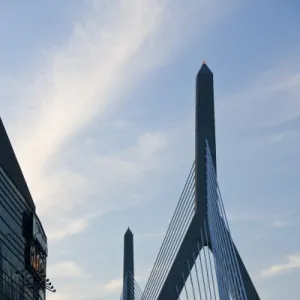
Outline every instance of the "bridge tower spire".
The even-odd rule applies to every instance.
[[[206,187],[206,139],[209,145],[213,162],[214,168],[216,171],[216,148],[215,125],[214,100],[213,74],[206,64],[205,61],[197,74],[196,81],[196,103],[195,132],[195,169],[196,193],[195,202],[197,214],[206,214],[207,210],[206,200],[207,196]]]
[[[196,258],[198,258],[193,255],[207,245],[212,252],[211,238],[208,231],[207,238],[202,236],[200,232],[205,232],[208,221],[207,171],[206,156],[206,142],[208,143],[213,165],[216,173],[217,166],[216,163],[216,148],[215,125],[214,96],[214,91],[213,74],[205,62],[204,62],[199,71],[196,78],[196,96],[195,153],[195,213],[181,244],[167,276],[157,298],[159,300],[176,300],[181,292],[190,273],[189,268],[185,265],[188,260],[191,270],[194,266]],[[255,288],[240,256],[235,246],[233,246],[240,270],[245,289],[247,299],[256,300],[260,300]]]
[[[128,228],[124,235],[124,252],[123,273],[123,299],[130,300],[134,300],[134,293],[135,295],[134,288],[134,247],[133,234],[129,227]]]

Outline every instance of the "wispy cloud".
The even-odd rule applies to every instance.
[[[82,219],[71,220],[69,214],[80,201],[87,197],[83,194],[91,185],[88,181],[94,176],[95,172],[83,175],[78,173],[59,156],[61,147],[66,146],[68,142],[94,118],[103,115],[106,109],[113,106],[117,95],[124,86],[126,79],[137,77],[141,70],[145,71],[141,60],[141,68],[129,69],[132,58],[140,54],[146,42],[153,41],[162,24],[165,14],[166,1],[133,1],[111,1],[109,8],[96,2],[92,6],[89,14],[74,26],[74,30],[66,43],[61,47],[48,51],[47,61],[43,69],[38,70],[34,80],[27,89],[22,91],[22,101],[19,107],[22,114],[14,126],[17,133],[13,134],[14,145],[35,200],[39,214],[47,218],[51,210],[67,211],[66,215],[55,214],[55,225],[60,228],[60,232],[49,232],[49,237],[55,238],[64,237],[82,231],[88,225],[86,220]],[[97,171],[101,168],[106,170],[104,178],[106,182],[116,176],[126,178],[138,175],[147,166],[141,164],[154,154],[162,139],[159,133],[146,133],[137,137],[137,145],[125,150],[125,153],[99,157],[90,157],[88,163],[96,167]],[[103,213],[106,209],[101,208],[99,214]],[[97,189],[99,185],[95,184],[92,189]],[[88,155],[93,156],[93,152]],[[54,215],[50,213],[53,219]]]
[[[50,300],[69,300],[73,299],[73,297],[67,294],[57,293],[53,294],[48,292],[47,295],[47,299]]]
[[[85,277],[86,275],[84,272],[75,262],[71,261],[61,261],[47,267],[47,273],[52,277],[50,278],[67,277]]]
[[[122,291],[123,283],[123,279],[121,278],[117,278],[119,279],[115,279],[111,280],[108,282],[101,285],[100,284],[99,290],[101,293],[114,294],[120,295],[118,294]],[[135,279],[135,284],[138,284],[146,281],[147,279],[147,277],[143,276],[135,276],[134,281]]]
[[[270,227],[277,228],[281,228],[289,226],[297,225],[297,217],[292,213],[294,212],[288,211],[279,213],[275,213],[277,214],[271,212],[267,213],[259,211],[247,211],[249,212],[241,211],[230,211],[228,214],[228,220],[234,222],[248,222],[266,224]]]
[[[298,100],[300,93],[299,87],[300,81],[300,65],[293,62],[293,68],[286,68],[291,65],[284,61],[280,64],[257,75],[257,78],[234,93],[227,96],[220,102],[217,111],[221,113],[216,117],[228,128],[226,125],[233,127],[239,124],[239,130],[235,130],[236,133],[247,132],[244,136],[248,138],[254,130],[258,137],[261,135],[267,135],[264,142],[271,143],[282,142],[285,137],[293,137],[295,133],[295,128],[287,128],[287,123],[299,117],[299,104]],[[226,118],[229,114],[232,118]],[[252,123],[255,119],[255,124]]]
[[[296,226],[298,223],[294,220],[274,220],[271,224],[272,227],[275,228],[282,228],[292,226]]]
[[[273,221],[271,225],[272,227],[277,228],[281,228],[286,227],[291,225],[291,223],[287,221]]]
[[[282,274],[283,273],[291,271],[300,268],[300,254],[292,254],[294,255],[289,255],[287,258],[287,262],[279,264],[274,265],[262,271],[261,274],[262,277],[268,277]]]
[[[221,1],[196,1],[192,0],[184,2],[165,0],[113,0],[111,1],[90,1],[90,11],[75,24],[72,32],[63,44],[46,51],[45,63],[37,69],[31,71],[33,75],[19,85],[8,82],[13,88],[16,111],[11,107],[9,132],[12,137],[13,144],[32,193],[51,244],[74,234],[83,232],[95,218],[109,211],[118,210],[139,204],[143,197],[142,189],[145,178],[154,170],[164,167],[162,161],[169,143],[169,134],[162,130],[149,130],[134,124],[136,131],[123,133],[127,139],[126,144],[119,143],[110,147],[109,151],[104,151],[102,145],[110,143],[110,131],[100,136],[89,127],[95,119],[104,121],[108,114],[119,109],[117,101],[125,101],[122,96],[134,81],[134,87],[152,70],[171,58],[185,43],[185,39],[197,30],[197,38],[201,39],[222,16],[230,11],[231,7],[228,2],[223,6]],[[120,283],[119,279],[106,283],[82,279],[84,271],[74,261],[60,261],[49,265],[47,272],[51,278],[62,277],[57,295],[49,295],[50,299],[66,300],[71,299],[91,299],[99,296],[99,287],[120,292]],[[65,285],[64,279],[69,276],[82,280],[79,285]],[[125,124],[121,121],[111,127],[121,129]],[[127,199],[126,203],[120,201],[120,193]],[[238,1],[232,0],[232,4]]]
[[[60,224],[56,224],[56,226],[50,227],[50,230],[48,234],[48,239],[53,240],[58,240],[69,236],[78,233],[83,232],[84,230],[88,225],[87,220],[88,222],[87,218],[85,218],[79,219],[81,218],[73,220],[71,219],[69,223],[68,220],[64,220],[65,224],[65,226],[61,227]]]
[[[123,280],[121,279],[114,279],[116,280],[112,280],[105,284],[101,286],[101,290],[105,291],[106,292],[120,292],[118,291],[122,290]]]
[[[56,189],[53,194],[49,194],[53,200],[43,206],[50,210],[60,207],[61,213],[54,215],[55,221],[48,225],[48,235],[50,239],[60,239],[83,231],[89,225],[93,218],[98,217],[110,211],[117,211],[137,205],[141,202],[144,194],[138,194],[133,186],[142,181],[144,177],[148,175],[148,172],[159,167],[160,159],[160,153],[164,148],[166,140],[165,136],[161,133],[146,133],[138,136],[136,144],[119,150],[118,152],[107,155],[96,155],[85,161],[84,163],[91,167],[90,171],[84,173],[85,178],[81,177],[82,187],[72,179],[68,171],[69,177],[62,181],[65,185]],[[126,192],[127,202],[119,202],[119,190],[123,190],[123,197]],[[52,215],[50,214],[45,216],[51,221]],[[80,174],[74,173],[75,178]]]
[[[183,45],[184,37],[191,34],[190,28],[182,26],[191,15],[203,15],[200,36],[208,31],[208,25],[215,23],[221,15],[219,10],[213,13],[215,5],[203,0],[200,4],[193,1],[186,2],[184,11],[181,4],[166,0],[142,0],[120,1],[109,1],[109,7],[104,2],[90,1],[90,11],[76,23],[71,34],[63,45],[46,50],[45,64],[35,70],[26,85],[22,82],[22,89],[15,88],[18,109],[14,113],[14,121],[10,120],[11,126],[9,131],[18,157],[37,205],[37,209],[43,220],[50,238],[59,239],[83,231],[89,224],[91,219],[115,207],[114,202],[98,203],[96,211],[94,199],[113,187],[108,182],[114,182],[113,189],[120,183],[131,181],[159,165],[157,158],[166,141],[166,134],[159,132],[150,132],[141,130],[132,137],[136,142],[120,147],[118,152],[109,155],[87,151],[85,141],[79,140],[69,146],[76,136],[86,130],[92,120],[104,118],[107,112],[116,109],[116,102],[131,81],[137,82],[151,70],[168,59]],[[87,165],[78,170],[79,162]],[[112,199],[111,195],[106,195],[101,199]],[[230,11],[230,5],[227,6],[225,12]],[[85,208],[79,207],[83,202]],[[98,142],[103,142],[104,136]],[[72,150],[73,156],[69,155]]]
[[[101,11],[102,18],[99,18],[98,11],[92,12],[85,21],[76,24],[71,37],[63,48],[52,51],[49,55],[49,62],[44,69],[37,76],[35,81],[30,88],[30,92],[25,93],[23,100],[26,107],[30,106],[30,110],[27,109],[26,119],[22,117],[22,123],[26,124],[24,128],[16,138],[16,148],[20,150],[20,159],[33,192],[39,204],[39,210],[43,212],[44,194],[44,186],[40,192],[40,178],[48,172],[54,155],[59,151],[60,147],[72,138],[77,131],[85,125],[94,117],[103,113],[108,106],[113,104],[117,91],[125,77],[126,69],[130,60],[143,46],[149,37],[157,29],[163,16],[163,1],[138,1],[120,2],[116,1],[113,10]],[[104,18],[112,18],[113,21],[101,22]]]

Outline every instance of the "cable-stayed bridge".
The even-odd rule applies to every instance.
[[[138,286],[134,278],[133,236],[129,228],[125,234],[124,253],[124,266],[122,300],[256,300],[260,300],[256,290],[233,241],[227,219],[217,179],[215,128],[213,75],[208,66],[204,63],[197,75],[196,82],[195,158],[173,216],[143,292]]]

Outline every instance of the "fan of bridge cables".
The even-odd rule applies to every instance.
[[[249,300],[246,294],[244,283],[242,279],[239,260],[231,234],[225,211],[224,205],[218,183],[216,173],[214,167],[208,142],[206,140],[206,167],[207,199],[208,229],[210,234],[211,248],[213,254],[219,294],[219,298],[222,300],[234,299],[235,300]]]
[[[123,289],[121,295],[120,300],[140,300],[142,296],[142,291],[134,278],[133,274],[131,272],[127,272],[127,273],[124,280]]]
[[[182,278],[183,288],[181,292],[175,287],[178,296],[178,300],[244,300],[249,300],[246,295],[244,283],[242,279],[237,254],[232,238],[221,195],[209,147],[207,142],[206,147],[206,168],[207,200],[207,221],[204,221],[204,226],[199,226],[200,230],[200,241],[203,246],[205,240],[210,239],[209,247],[203,247],[201,250],[197,243],[197,251],[193,252],[195,262],[192,268],[189,261],[186,261],[186,266],[189,271],[189,277],[186,281],[182,273]]]
[[[176,208],[159,251],[143,293],[143,300],[156,300],[173,263],[180,246],[190,225],[195,213],[195,163],[193,163]]]
[[[190,274],[185,282],[183,275],[182,278],[184,286],[181,293],[175,285],[177,295],[179,300],[194,300],[198,299],[202,300],[215,300],[220,299],[217,286],[217,281],[215,269],[214,260],[212,255],[208,247],[204,247],[202,250],[197,253],[197,257],[194,264],[192,268],[189,261],[186,262],[187,267],[190,269]]]
[[[206,177],[207,199],[207,219],[203,224],[199,224],[200,237],[201,237],[193,254],[193,260],[187,261],[185,267],[188,271],[189,275],[187,279],[182,272],[182,281],[180,286],[174,286],[179,300],[234,300],[250,300],[246,298],[245,288],[242,279],[234,244],[232,239],[221,196],[213,163],[208,144],[206,142]],[[195,162],[191,169],[182,193],[153,267],[142,295],[142,300],[156,300],[160,293],[183,240],[192,221],[195,213]],[[210,241],[208,247],[201,247],[201,245],[205,245],[204,241]]]

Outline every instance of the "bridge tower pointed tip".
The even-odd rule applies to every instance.
[[[212,71],[211,71],[206,62],[205,60],[202,64],[202,65],[197,75],[197,76],[208,75],[213,75]]]
[[[133,235],[133,234],[129,227],[128,227],[125,233],[125,237],[127,235]]]

